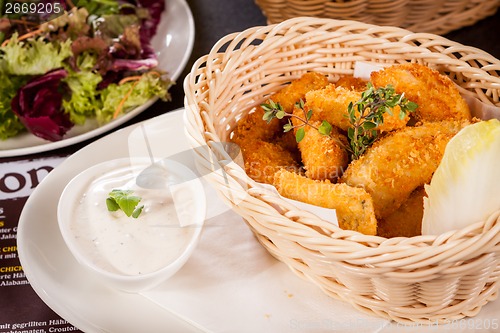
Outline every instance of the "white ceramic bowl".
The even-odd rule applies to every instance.
[[[69,182],[62,193],[59,201],[57,214],[60,231],[66,244],[76,260],[113,288],[129,292],[139,292],[153,288],[173,275],[184,265],[196,247],[204,221],[206,212],[206,201],[203,185],[194,172],[184,165],[172,160],[165,159],[156,163],[156,167],[167,175],[164,185],[155,180],[153,188],[144,188],[136,184],[137,175],[144,174],[144,169],[151,165],[149,160],[124,158],[100,163],[80,173]],[[111,189],[133,190],[133,194],[143,198],[138,206],[144,205],[144,209],[138,218],[127,217],[123,211],[109,212],[105,201]]]

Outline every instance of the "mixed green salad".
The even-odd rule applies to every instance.
[[[26,131],[49,141],[60,141],[74,125],[83,125],[88,119],[96,119],[99,125],[105,124],[125,112],[144,103],[151,98],[158,97],[164,100],[169,100],[168,88],[173,84],[164,73],[157,69],[158,60],[149,42],[155,33],[165,4],[163,0],[51,0],[50,4],[58,3],[63,10],[58,14],[27,12],[3,14],[0,21],[0,139],[5,140]],[[0,7],[4,8],[6,1],[0,0]],[[29,2],[50,2],[46,0],[28,1]]]

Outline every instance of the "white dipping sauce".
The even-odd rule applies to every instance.
[[[136,185],[135,177],[146,165],[124,166],[97,176],[86,188],[76,209],[70,228],[79,247],[92,259],[95,265],[107,271],[129,275],[145,274],[156,271],[178,258],[188,245],[199,225],[195,224],[195,213],[185,209],[187,207],[194,207],[192,200],[193,195],[189,195],[189,186],[176,185],[175,198],[167,185],[164,189],[143,189]],[[123,211],[109,212],[106,205],[106,200],[113,189],[126,190],[132,190],[133,194],[142,198],[138,206],[144,205],[144,209],[138,218],[127,217]],[[177,204],[177,209],[182,215],[180,224],[179,217],[174,204],[174,198],[178,204],[182,199],[182,208]],[[175,174],[169,176],[175,179]]]

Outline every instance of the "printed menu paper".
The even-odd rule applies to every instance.
[[[13,161],[9,162],[0,162],[0,307],[0,333],[22,333],[65,332],[78,332],[79,330],[60,317],[41,300],[30,285],[24,273],[18,257],[16,240],[17,228],[21,212],[29,196],[46,175],[65,159],[65,157],[53,157],[42,159]]]

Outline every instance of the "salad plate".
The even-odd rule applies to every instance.
[[[175,82],[179,77],[187,63],[191,54],[194,42],[194,20],[186,0],[165,0],[165,6],[157,31],[151,42],[152,46],[158,57],[158,67],[167,72],[170,79]],[[52,142],[39,138],[29,133],[24,133],[0,142],[0,157],[19,156],[53,150],[81,142],[112,130],[141,113],[154,103],[158,99],[154,98],[144,104],[101,126],[97,126],[96,121],[87,121],[85,125],[75,127],[69,131],[63,140]]]

